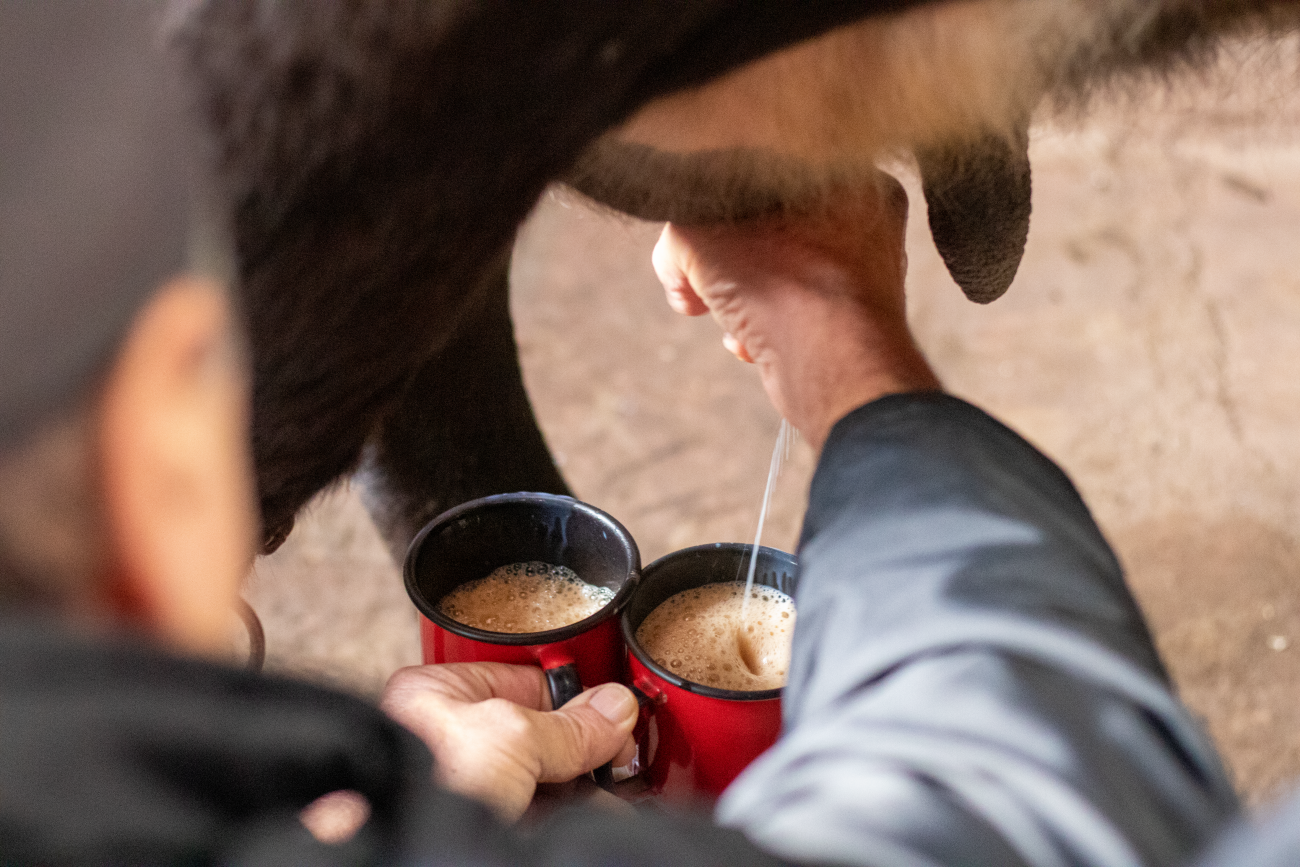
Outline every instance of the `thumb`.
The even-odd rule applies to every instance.
[[[682,239],[671,224],[666,224],[652,253],[652,265],[665,291],[667,300],[674,311],[687,316],[698,316],[709,312],[709,308],[696,292],[683,266],[683,260],[687,255]]]
[[[556,711],[538,714],[534,719],[536,733],[539,740],[540,782],[562,782],[572,779],[613,759],[627,743],[638,716],[638,704],[630,690],[620,684],[608,683],[583,692]]]

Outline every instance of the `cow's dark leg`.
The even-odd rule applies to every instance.
[[[525,392],[508,305],[508,257],[503,256],[476,292],[473,303],[444,347],[424,364],[405,389],[395,409],[373,435],[364,452],[360,477],[362,497],[399,563],[411,539],[426,522],[449,507],[487,494],[525,490],[569,494],[549,452]]]

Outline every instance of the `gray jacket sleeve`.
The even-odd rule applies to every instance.
[[[800,549],[799,616],[780,741],[727,790],[716,811],[720,822],[740,828],[764,848],[795,861],[892,867],[928,865],[1070,867],[1185,864],[1239,809],[1213,747],[1172,690],[1116,559],[1065,474],[1023,439],[978,409],[948,395],[889,396],[856,410],[833,428],[814,479]]]
[[[1292,793],[1278,804],[1271,806],[1257,823],[1239,819],[1231,829],[1220,836],[1202,858],[1196,861],[1196,867],[1296,867],[1300,862],[1300,791]]]

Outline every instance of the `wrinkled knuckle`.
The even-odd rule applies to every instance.
[[[580,759],[590,754],[598,744],[600,730],[597,725],[586,724],[580,719],[572,717],[566,717],[565,721],[568,736],[566,742],[572,752],[575,759]]]

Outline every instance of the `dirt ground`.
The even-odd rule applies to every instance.
[[[907,179],[914,207],[909,239],[911,316],[920,342],[949,389],[996,414],[1061,463],[1080,488],[1127,568],[1183,697],[1203,716],[1249,801],[1258,803],[1300,776],[1300,462],[1300,126],[1295,101],[1254,95],[1245,109],[1237,103],[1239,78],[1200,89],[1189,107],[1153,101],[1070,128],[1040,127],[1033,138],[1034,216],[1025,262],[1007,297],[986,308],[967,303],[948,277],[930,243],[917,184]],[[526,378],[547,438],[578,495],[615,515],[633,531],[646,562],[686,544],[751,539],[779,418],[765,401],[753,371],[724,352],[712,321],[683,319],[669,312],[648,262],[659,227],[610,218],[549,195],[523,229],[516,252],[514,306]],[[418,661],[414,616],[391,561],[353,492],[346,486],[319,499],[282,550],[257,564],[246,594],[266,623],[270,665],[374,695],[393,668]],[[797,536],[812,460],[802,447],[780,480],[765,542],[790,549]]]

